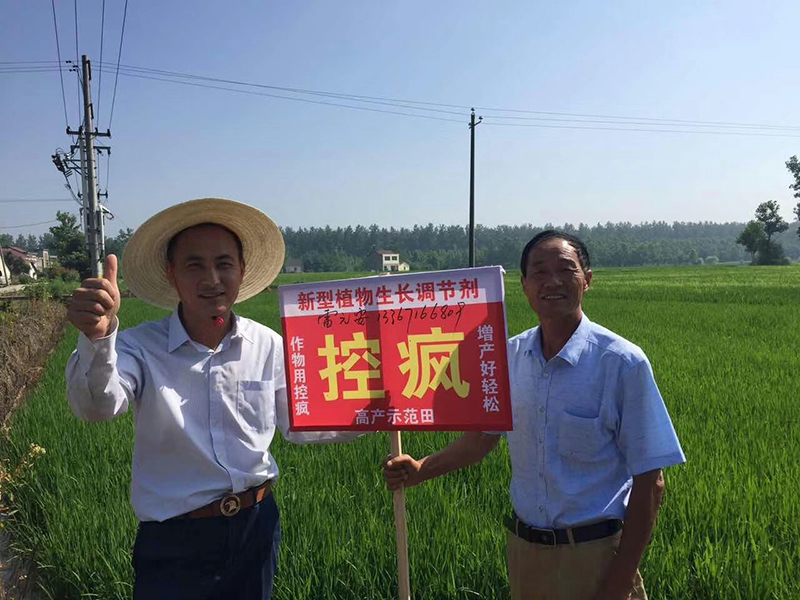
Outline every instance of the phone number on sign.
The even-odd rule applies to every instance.
[[[434,321],[438,320],[447,321],[455,318],[455,326],[457,327],[461,319],[465,306],[465,302],[459,302],[455,305],[441,304],[436,303],[430,307],[426,305],[420,308],[404,308],[373,311],[367,311],[363,308],[356,312],[340,314],[338,310],[327,310],[324,314],[317,316],[317,324],[328,329],[334,325],[334,319],[338,318],[339,325],[347,325],[353,322],[361,326],[372,320],[377,323],[382,323],[386,325],[393,325],[405,321],[408,332],[412,322],[423,320]]]

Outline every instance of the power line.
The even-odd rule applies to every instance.
[[[0,61],[0,66],[5,65],[52,65],[54,66],[60,64],[61,60],[57,61]]]
[[[469,111],[471,107],[467,105],[462,105],[398,99],[376,96],[370,96],[339,93],[326,91],[268,85],[264,84],[197,75],[128,65],[119,65],[124,69],[155,74],[166,75],[184,78],[204,80],[208,81],[269,89],[287,92],[335,97],[343,99],[357,100],[369,100],[442,107],[463,109]]]
[[[21,199],[14,198],[10,199],[0,199],[0,203],[6,204],[15,203],[46,203],[67,202],[71,203],[74,201],[71,199],[38,199],[40,198],[32,199]]]
[[[488,125],[561,129],[572,129],[626,131],[653,133],[677,133],[731,135],[769,137],[796,137],[800,136],[761,132],[751,130],[783,131],[787,132],[800,131],[800,127],[796,126],[760,123],[740,123],[734,122],[619,116],[520,109],[481,107],[485,110],[544,116],[484,115]],[[279,86],[127,65],[119,63],[104,63],[100,63],[100,71],[110,68],[115,74],[115,94],[119,75],[220,90],[357,110],[456,122],[464,122],[459,119],[449,119],[423,114],[371,108],[349,104],[297,97],[297,95],[311,95],[350,102],[376,104],[409,111],[432,112],[456,115],[462,114],[457,110],[444,110],[430,107],[439,107],[468,109],[466,105],[416,101],[377,96],[368,96]],[[294,95],[260,93],[230,87],[231,85],[272,90]],[[713,131],[713,129],[744,129],[749,131]],[[209,85],[198,81],[220,83],[229,85]],[[124,16],[120,48],[120,55],[124,31]],[[560,125],[546,125],[541,122],[556,123]],[[499,120],[524,122],[506,123]],[[694,127],[699,129],[690,130],[685,127]],[[643,127],[630,127],[636,124]]]
[[[620,126],[614,127],[579,125],[552,125],[540,123],[521,123],[493,122],[489,120],[485,120],[486,125],[513,127],[527,127],[560,129],[622,131],[651,133],[675,133],[750,136],[765,137],[781,137],[800,138],[800,134],[797,135],[751,131],[721,131],[712,129],[706,130],[670,129],[665,128],[670,123],[652,123],[653,127],[628,127],[637,123],[613,122]],[[159,77],[128,72],[123,69],[120,73],[125,76],[166,82],[247,94],[308,103],[326,105],[357,110],[390,114],[461,123],[463,120],[438,117],[430,115],[378,109],[334,102],[330,102],[234,88],[223,86],[218,86],[166,77]],[[398,104],[393,106],[410,110],[424,111],[429,109],[413,107]],[[573,123],[594,123],[590,121],[553,119]],[[672,127],[685,127],[686,125],[673,124]],[[695,127],[711,127],[709,126],[695,125]]]
[[[409,113],[358,106],[301,98],[280,95],[233,88],[221,86],[216,86],[186,81],[122,72],[123,76],[133,77],[210,89],[215,89],[251,95],[261,96],[321,105],[325,105],[364,111],[422,118],[443,121],[466,123],[464,120],[438,117],[430,115]],[[426,110],[421,108],[413,110]]]
[[[618,117],[598,115],[591,115],[568,113],[553,113],[541,111],[526,111],[535,114],[547,114],[580,117],[580,118],[534,117],[509,116],[505,115],[486,115],[485,118],[510,120],[535,121],[572,122],[582,123],[647,125],[652,126],[657,126],[661,125],[679,127],[692,126],[724,128],[794,130],[800,131],[800,127],[796,126],[764,124],[700,121],[640,117]]]
[[[77,66],[81,64],[79,52],[79,36],[78,15],[77,0],[74,0],[74,14],[75,36],[75,62],[78,85],[77,86],[78,123],[82,122],[80,116],[81,110],[81,100],[80,91],[81,87],[80,76]]]
[[[65,126],[68,127],[68,115],[66,103],[65,92],[63,77],[62,65],[60,53],[60,46],[58,36],[57,24],[54,0],[51,0],[56,41],[60,80],[65,120]],[[40,61],[34,61],[38,63]]]
[[[44,73],[59,72],[62,70],[57,67],[4,67],[0,66],[0,73],[6,73],[10,74],[17,73]]]
[[[697,130],[663,129],[622,127],[603,127],[568,125],[531,124],[486,122],[486,125],[497,126],[561,129],[590,130],[620,131],[658,133],[676,133],[699,134],[724,135],[745,136],[772,137],[795,138],[800,138],[800,134],[795,135],[791,134],[769,133],[749,131],[739,131]]]
[[[101,28],[100,53],[100,63],[102,64],[103,57],[104,39],[104,27],[105,5],[105,0],[103,0],[102,5]],[[102,69],[99,74],[98,92],[97,101],[97,121],[99,122],[100,109],[102,84]]]
[[[25,224],[10,226],[1,226],[0,229],[4,230],[13,229],[18,229],[35,226],[54,223],[58,223],[58,220],[50,220],[48,221],[33,223]]]
[[[128,4],[128,0],[125,1],[123,17],[117,63],[117,72],[115,76],[115,81],[109,122],[108,129],[110,129],[113,118],[117,89],[119,72],[119,62],[121,58],[121,54],[123,45]]]
[[[385,102],[396,104],[431,106],[468,110],[472,107],[466,105],[440,103],[376,96],[369,96],[331,92],[318,90],[275,86],[245,81],[228,79],[126,65],[117,65],[124,70],[153,74],[268,89],[307,95],[319,95],[349,100]],[[772,129],[796,129],[800,130],[800,126],[796,126],[760,123],[746,123],[722,121],[706,121],[643,117],[619,116],[520,109],[475,106],[476,110],[564,117],[574,117],[596,119],[610,119],[628,121],[651,121],[655,124],[661,123],[675,126],[684,125]],[[537,120],[537,117],[519,117],[502,115],[490,115],[494,119],[507,119]]]
[[[458,115],[464,115],[464,111],[443,110],[432,108],[421,108],[413,104],[440,106],[435,103],[424,103],[412,101],[395,100],[387,98],[362,96],[356,95],[277,86],[219,78],[187,74],[156,69],[120,65],[123,74],[130,73],[147,74],[221,83],[279,91],[298,94],[320,96],[359,102],[392,106],[402,108]],[[470,107],[462,106],[460,108],[468,111]],[[458,105],[440,105],[445,106],[458,107]]]

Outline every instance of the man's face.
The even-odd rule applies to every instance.
[[[576,316],[580,314],[583,295],[590,285],[592,274],[590,270],[584,272],[580,264],[577,252],[573,246],[565,240],[557,238],[551,238],[537,244],[529,253],[526,273],[521,280],[524,292],[532,308],[537,314],[540,320]]]
[[[244,261],[239,258],[238,246],[233,235],[222,227],[211,225],[205,225],[190,228],[180,233],[173,246],[172,261],[168,260],[167,269],[168,277],[175,288],[183,306],[183,312],[186,317],[199,319],[206,318],[212,319],[225,313],[231,309],[238,295],[245,269]]]

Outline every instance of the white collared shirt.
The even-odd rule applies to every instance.
[[[236,316],[232,330],[213,351],[190,339],[176,311],[164,319],[117,332],[118,324],[109,336],[92,342],[80,333],[77,348],[68,361],[66,372],[68,401],[75,416],[88,421],[106,421],[124,413],[132,404],[136,428],[130,498],[138,520],[161,521],[200,507],[231,492],[237,493],[278,477],[278,468],[269,449],[277,425],[285,439],[297,443],[352,440],[357,435],[335,432],[313,433],[290,433],[281,335],[251,320]]]

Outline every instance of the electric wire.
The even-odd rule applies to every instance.
[[[17,229],[47,224],[56,223],[59,221],[57,220],[51,220],[47,221],[34,223],[24,224],[9,226],[0,226],[0,230]]]
[[[694,124],[695,129],[684,129],[689,123],[669,123],[665,121],[649,123],[638,121],[620,122],[604,120],[566,119],[543,117],[535,119],[540,120],[574,124],[557,124],[506,122],[495,122],[492,115],[484,115],[485,125],[512,127],[529,127],[551,129],[564,129],[635,132],[646,133],[675,133],[750,136],[800,138],[800,134],[778,133],[782,131],[795,131],[794,127],[778,128],[782,126],[771,126],[765,131],[758,131],[751,129],[754,124],[745,124],[749,128],[744,131],[728,131],[734,124],[717,123],[710,125]],[[193,81],[183,77],[164,75],[149,75],[142,69],[134,72],[118,65],[123,76],[160,81],[170,83],[235,92],[301,102],[326,105],[357,110],[362,110],[462,123],[462,120],[437,117],[430,115],[379,109],[327,101],[235,88],[229,86],[201,83],[196,80],[210,81],[214,78],[198,77],[192,76]],[[406,110],[427,111],[432,109],[411,106],[405,101],[396,104],[381,100],[381,103]],[[246,84],[250,86],[272,89],[278,88],[261,84]],[[284,90],[299,90],[299,88],[280,88]],[[644,125],[644,127],[633,127],[633,125]],[[239,81],[232,85],[242,85]],[[336,97],[345,98],[344,94]],[[226,80],[232,82],[236,80]]]
[[[106,2],[103,0],[102,4],[101,21],[100,55],[100,62],[102,65],[104,44],[104,28],[105,6]],[[99,124],[100,118],[100,110],[102,95],[102,70],[100,70],[99,75],[97,102],[97,111],[96,119]]]
[[[80,118],[81,112],[81,79],[80,81],[81,62],[79,52],[79,34],[78,15],[77,0],[74,0],[74,16],[75,38],[75,67],[78,83],[77,94],[78,116],[78,122],[81,123],[82,119]]]
[[[129,74],[133,73],[166,76],[184,79],[198,80],[264,89],[299,94],[319,96],[367,103],[387,105],[396,107],[458,115],[463,115],[465,110],[469,110],[469,107],[463,106],[461,111],[444,110],[431,108],[422,108],[412,105],[416,104],[437,105],[433,103],[423,103],[412,101],[393,100],[388,98],[372,97],[304,89],[278,86],[220,78],[187,74],[163,70],[121,65],[123,74]],[[458,105],[441,105],[455,107]]]
[[[55,33],[57,51],[58,61],[58,71],[59,71],[63,105],[65,120],[65,125],[68,129],[68,115],[65,92],[62,67],[63,64],[61,60],[57,23],[55,7],[55,0],[51,0],[51,4],[53,13],[53,18]],[[42,61],[30,61],[34,63],[38,64]],[[6,65],[10,63],[2,63]],[[16,63],[20,65],[24,63]]]
[[[74,202],[70,199],[42,199],[38,198],[30,199],[12,198],[10,199],[0,199],[0,203],[4,204],[17,203],[46,203],[69,202]]]
[[[62,70],[57,67],[34,67],[30,68],[12,67],[4,67],[0,66],[0,73],[42,73],[61,72]]]
[[[56,65],[61,64],[61,60],[55,61],[50,60],[48,61],[0,61],[0,65],[35,65],[40,64],[45,65],[47,64],[52,65]],[[53,3],[53,9],[54,7],[54,1]]]
[[[281,86],[121,64],[118,60],[121,56],[127,10],[126,2],[117,63],[105,63],[101,60],[98,68],[101,77],[104,70],[114,71],[115,82],[109,129],[113,115],[119,75],[202,88],[212,89],[341,108],[452,122],[466,123],[467,115],[462,112],[472,108],[466,105],[451,104],[392,98],[381,96],[369,96]],[[483,114],[483,123],[490,126],[609,131],[622,131],[646,133],[675,133],[800,138],[800,126],[759,123],[637,117],[477,106],[477,110],[516,114]],[[0,63],[0,73],[21,72],[56,69],[45,61],[13,61],[18,64]],[[463,116],[464,119],[438,117],[431,113]],[[363,104],[384,106],[394,110],[374,108]],[[240,88],[255,88],[269,92],[254,91]]]
[[[120,61],[124,38],[128,4],[128,0],[125,1],[122,24],[119,47],[117,61],[116,65],[117,69],[114,86],[108,129],[110,129],[113,119],[118,82]]]
[[[800,138],[800,134],[789,134],[746,131],[693,130],[671,129],[661,129],[634,127],[603,127],[571,125],[555,125],[536,123],[536,124],[502,123],[488,122],[484,121],[485,125],[492,126],[521,127],[534,128],[561,129],[584,130],[617,131],[657,133],[674,133],[697,134],[745,136],[768,137],[795,138]]]
[[[338,107],[372,112],[389,114],[443,121],[466,123],[466,120],[445,118],[422,114],[409,113],[336,103],[310,99],[293,97],[221,86],[216,86],[194,82],[121,72],[123,76],[139,78],[203,88],[222,90],[250,95],[261,96],[321,105],[325,105]]]
[[[473,107],[466,105],[440,103],[376,96],[369,96],[331,92],[317,90],[276,86],[238,80],[206,76],[128,65],[113,65],[121,67],[124,71],[167,76],[260,88],[306,95],[317,95],[356,101],[373,101],[397,104],[431,106],[468,110]],[[657,124],[659,123],[672,126],[687,126],[691,125],[705,127],[777,129],[800,130],[800,126],[759,123],[741,123],[725,121],[711,121],[642,117],[637,117],[565,112],[475,106],[475,110],[527,114],[544,115],[548,117],[577,117],[581,119],[608,119],[626,121],[636,124],[640,121]],[[484,114],[484,118],[523,120],[541,120],[543,117],[530,117]]]

